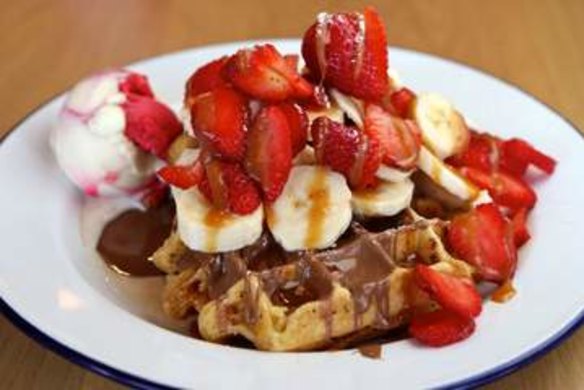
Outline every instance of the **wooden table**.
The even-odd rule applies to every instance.
[[[259,0],[239,1],[73,0],[24,0],[0,2],[0,134],[8,131],[20,118],[55,94],[69,87],[84,75],[105,67],[120,65],[171,51],[217,42],[270,37],[299,37],[319,10],[348,10],[362,8],[361,1],[284,1],[272,2]],[[389,43],[454,59],[487,71],[516,84],[555,108],[578,127],[584,130],[584,53],[581,42],[584,38],[584,1],[580,0],[466,0],[430,0],[388,1],[371,1],[388,21]],[[25,336],[4,318],[0,316],[0,388],[53,388],[68,389],[85,388],[114,389],[120,386],[85,370],[44,349]],[[580,330],[558,348],[533,364],[489,386],[490,388],[573,389],[584,387],[584,330]]]

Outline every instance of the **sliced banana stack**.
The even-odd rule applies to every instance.
[[[266,211],[268,227],[277,242],[287,251],[293,251],[307,249],[322,249],[333,245],[348,227],[352,219],[351,202],[351,192],[343,176],[325,167],[315,166],[294,166],[282,193],[272,205],[268,206]]]
[[[433,93],[423,93],[418,95],[415,101],[413,112],[414,118],[421,130],[424,144],[440,159],[444,159],[464,150],[469,142],[470,137],[470,133],[464,119],[460,113],[454,108],[450,102],[440,95]]]
[[[473,201],[479,194],[479,189],[456,172],[445,163],[437,157],[424,146],[422,146],[419,155],[418,163],[418,168],[431,178],[432,180],[453,195],[464,201]]]
[[[193,250],[202,252],[211,253],[223,252],[240,249],[257,241],[261,235],[263,228],[264,212],[261,206],[251,213],[246,215],[239,215],[217,210],[195,186],[187,190],[172,188],[172,191],[176,206],[177,231],[183,243]]]
[[[411,202],[414,190],[414,183],[408,178],[395,183],[387,182],[381,182],[375,188],[362,191],[354,191],[351,202],[354,213],[359,216],[370,217],[393,216],[405,209],[408,208]]]

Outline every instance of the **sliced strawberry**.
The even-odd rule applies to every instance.
[[[512,217],[511,224],[513,235],[513,239],[516,247],[519,248],[525,244],[531,237],[527,227],[527,222],[528,210],[524,208],[515,213],[516,214]]]
[[[462,317],[445,310],[439,310],[437,311],[420,314],[414,316],[409,326],[409,332],[411,336],[424,345],[435,347],[439,347],[455,343],[463,340],[469,337],[475,331],[475,323],[472,318]]]
[[[261,202],[260,194],[253,180],[248,176],[243,168],[240,164],[236,163],[227,162],[212,158],[205,162],[205,170],[199,185],[199,190],[219,209],[242,215],[248,214],[256,210],[260,206]]]
[[[154,94],[149,84],[147,77],[143,75],[132,72],[129,72],[126,78],[120,83],[118,87],[120,91],[126,95],[135,95],[147,97],[154,98]]]
[[[181,124],[173,112],[165,105],[151,98],[137,95],[128,95],[126,101],[121,105],[124,111],[126,122],[124,133],[127,137],[141,149],[145,151],[153,154],[162,159],[165,159],[168,149],[176,137],[182,133],[183,129]]]
[[[378,13],[372,7],[366,7],[364,13],[340,13],[327,15],[309,28],[304,36],[302,46],[302,53],[308,68],[313,76],[324,80],[327,85],[334,87],[345,93],[365,100],[376,101],[380,100],[388,89],[388,77],[387,42],[384,23]]]
[[[411,118],[411,112],[416,95],[408,88],[403,87],[398,90],[390,94],[389,98],[391,105],[393,109],[399,117],[404,118]]]
[[[487,190],[495,202],[502,206],[508,207],[512,210],[517,210],[523,208],[532,209],[537,200],[537,195],[525,182],[508,174],[501,172],[486,173],[478,169],[466,167],[458,169],[463,175],[480,188]]]
[[[282,109],[277,106],[264,106],[258,113],[248,134],[245,164],[247,171],[260,185],[264,194],[264,199],[270,202],[276,200],[281,193],[289,175],[292,165],[292,139],[287,118]]]
[[[454,217],[449,227],[447,235],[447,241],[452,252],[461,259],[475,266],[483,279],[495,282],[502,282],[511,277],[515,270],[517,262],[517,255],[515,246],[509,233],[509,226],[499,209],[494,203],[480,205],[465,214],[460,214]]]
[[[191,114],[191,124],[198,139],[205,148],[213,154],[232,161],[240,161],[243,157],[245,146],[245,135],[247,131],[248,109],[246,100],[240,94],[230,87],[220,87],[214,89],[210,92],[200,95],[193,100],[190,110]]]
[[[199,184],[203,176],[204,170],[202,163],[198,160],[196,162],[188,166],[170,165],[165,166],[157,172],[159,177],[168,184],[183,189],[187,189],[195,186]]]
[[[300,103],[305,110],[309,110],[316,111],[323,110],[331,106],[330,100],[325,87],[321,85],[314,86],[312,95],[309,98],[301,100]]]
[[[381,163],[381,157],[379,145],[375,139],[371,138],[353,126],[347,126],[333,121],[326,117],[319,117],[313,123],[311,129],[316,158],[319,163],[328,166],[332,169],[344,175],[352,188],[358,189],[373,186],[376,182],[375,174]]]
[[[365,133],[371,138],[377,140],[380,146],[382,154],[382,160],[384,164],[403,169],[410,169],[415,166],[418,156],[421,144],[420,132],[416,124],[412,121],[393,117],[379,106],[372,104],[367,104],[365,111]]]
[[[424,264],[417,264],[414,270],[414,280],[417,286],[426,292],[445,309],[464,317],[475,317],[480,314],[482,307],[482,300],[472,281],[455,277],[454,276],[439,272]]]
[[[463,152],[448,158],[446,162],[455,167],[469,167],[478,169],[488,173],[495,168],[494,165],[498,164],[499,156],[499,151],[500,141],[492,136],[485,134],[481,134],[471,131],[471,135],[468,147]]]
[[[286,116],[291,135],[292,155],[294,156],[304,149],[307,143],[308,129],[308,117],[304,109],[300,105],[293,103],[283,103],[278,106],[284,114]]]
[[[298,70],[299,60],[299,55],[293,54],[287,54],[283,56],[284,59],[289,68],[290,68],[297,71]]]
[[[229,57],[225,56],[210,62],[199,68],[191,75],[186,84],[185,99],[188,107],[195,97],[203,93],[209,92],[218,87],[227,85],[222,76],[222,70]]]
[[[489,134],[472,131],[469,146],[465,151],[455,156],[449,158],[447,162],[452,165],[458,167],[464,166],[479,169],[485,172],[497,171],[501,171],[520,179],[525,173],[530,164],[535,166],[547,174],[552,174],[555,168],[556,163],[554,159],[542,153],[525,141],[518,139],[502,140]]]
[[[553,158],[541,152],[525,141],[520,139],[515,138],[513,139],[507,140],[502,143],[502,158],[511,162],[515,161],[518,165],[522,163],[526,165],[532,164],[542,171],[549,175],[550,175],[555,171],[556,162]]]
[[[157,179],[140,197],[140,202],[148,209],[156,207],[161,204],[164,199],[168,196],[169,192],[169,188],[167,184]]]
[[[224,76],[238,88],[247,94],[258,99],[270,101],[281,101],[292,98],[309,98],[313,92],[313,88],[311,84],[299,75],[296,69],[292,69],[282,55],[270,43],[249,49],[242,49],[229,59],[224,68]]]

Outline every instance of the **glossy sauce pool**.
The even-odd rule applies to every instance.
[[[130,209],[123,212],[106,224],[99,238],[96,249],[108,266],[120,274],[131,276],[146,276],[163,275],[148,259],[162,244],[171,232],[174,216],[174,207],[172,202],[165,202],[159,206],[146,210]]]

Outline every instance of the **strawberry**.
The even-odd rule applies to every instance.
[[[311,129],[316,158],[319,163],[328,166],[332,169],[344,175],[352,188],[360,189],[373,186],[376,182],[375,174],[381,164],[381,156],[379,146],[375,139],[371,138],[353,126],[347,126],[333,121],[326,117],[319,117],[313,123]]]
[[[275,201],[281,193],[289,175],[292,165],[292,138],[287,117],[283,110],[277,106],[263,106],[257,115],[247,137],[247,149],[245,159],[245,166],[248,173],[260,184],[266,201],[271,202]]]
[[[176,137],[178,137],[183,131],[181,124],[173,112],[165,105],[149,97],[132,94],[127,96],[127,100],[121,105],[124,111],[126,122],[124,133],[129,139],[141,149],[145,151],[153,154],[162,159],[165,159],[168,149]]]
[[[469,337],[475,331],[475,323],[472,318],[462,317],[445,310],[440,310],[436,311],[420,314],[414,316],[409,326],[409,334],[419,342],[425,345],[435,347],[439,347],[455,343],[463,340]]]
[[[439,272],[424,264],[417,264],[414,270],[414,280],[417,286],[426,292],[444,308],[463,317],[472,318],[478,316],[482,308],[482,301],[472,281],[464,279],[458,278],[454,276]]]
[[[307,143],[308,129],[308,117],[304,109],[300,105],[293,103],[283,103],[278,106],[285,116],[286,116],[291,135],[292,156],[294,156],[304,149]]]
[[[497,206],[492,203],[480,205],[466,213],[455,216],[452,220],[447,233],[447,240],[449,247],[455,255],[477,268],[481,276],[486,280],[496,282],[502,282],[510,278],[514,273],[517,262],[517,252],[510,233],[510,227]]]
[[[290,68],[297,71],[298,70],[299,60],[299,55],[293,54],[287,54],[283,56],[284,59],[289,68]]]
[[[301,99],[310,97],[313,92],[313,88],[311,84],[299,75],[296,69],[291,68],[285,59],[270,43],[249,49],[240,50],[228,60],[224,68],[224,76],[239,89],[254,98],[269,101],[281,101],[293,98]]]
[[[154,94],[149,84],[147,77],[137,73],[129,72],[127,76],[118,86],[119,90],[127,96],[130,95],[135,95],[147,97],[154,98]]]
[[[261,202],[260,194],[253,180],[248,176],[243,168],[240,164],[223,161],[212,158],[205,162],[205,169],[199,184],[199,189],[207,199],[211,201],[216,208],[238,214],[243,215],[248,214],[256,210],[260,206]]]
[[[547,174],[550,175],[554,172],[556,163],[554,159],[541,152],[525,141],[515,138],[513,139],[507,140],[502,143],[502,159],[506,159],[511,164],[515,163],[520,165],[522,164],[526,166],[531,164]]]
[[[450,157],[447,162],[452,165],[458,167],[462,166],[480,169],[485,172],[501,171],[520,179],[525,173],[530,164],[535,166],[542,171],[549,175],[553,173],[556,164],[555,160],[539,151],[525,141],[518,139],[502,140],[489,134],[483,134],[471,131],[471,139],[468,148],[463,152],[455,156]]]
[[[524,181],[503,172],[499,172],[495,171],[489,174],[477,169],[468,167],[462,167],[459,170],[463,175],[480,188],[487,190],[495,202],[502,206],[508,207],[512,210],[517,210],[523,208],[532,209],[537,200],[537,194]]]
[[[354,97],[372,101],[379,101],[388,89],[388,77],[387,42],[384,23],[378,13],[372,7],[366,7],[364,13],[343,13],[331,14],[313,24],[305,33],[302,45],[302,54],[309,69],[313,76],[324,80],[326,84]]]
[[[413,105],[416,96],[410,89],[403,87],[389,95],[389,98],[391,106],[397,115],[402,118],[410,118]]]
[[[140,202],[148,209],[156,207],[160,205],[164,199],[168,196],[169,192],[169,187],[163,182],[159,180],[155,180],[148,188],[144,193],[140,194]]]
[[[187,106],[189,106],[195,97],[203,93],[209,92],[215,88],[226,85],[226,83],[221,76],[223,68],[229,57],[225,56],[210,62],[199,68],[191,75],[186,84],[185,99]]]
[[[230,87],[223,86],[214,89],[210,92],[197,96],[192,102],[190,109],[192,126],[196,135],[202,146],[213,154],[231,161],[238,161],[242,159],[245,151],[245,135],[247,131],[248,109],[246,100],[240,94]]]
[[[377,140],[381,149],[383,163],[387,165],[403,169],[410,169],[415,166],[418,156],[421,144],[420,132],[414,122],[409,120],[404,120],[394,117],[377,105],[371,104],[367,104],[365,110],[365,133],[371,138]]]
[[[527,220],[528,210],[524,208],[518,211],[511,219],[511,224],[513,235],[513,239],[516,247],[519,248],[525,244],[531,237],[531,236],[527,228]]]
[[[182,189],[187,189],[199,184],[203,177],[204,169],[199,159],[196,162],[188,166],[172,165],[168,165],[163,167],[157,172],[159,177],[166,183]]]
[[[478,169],[488,173],[495,168],[493,165],[498,163],[500,142],[501,141],[487,134],[481,134],[471,131],[471,135],[468,147],[463,152],[448,158],[446,162],[455,167],[469,167]]]

